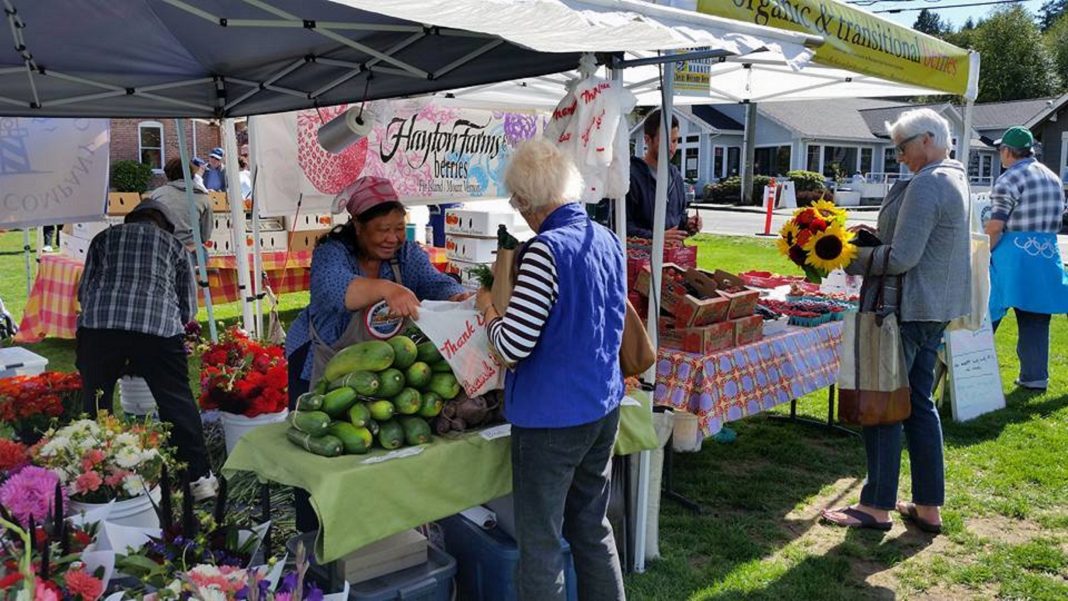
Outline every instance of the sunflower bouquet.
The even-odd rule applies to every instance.
[[[847,214],[845,210],[837,207],[833,203],[821,199],[809,207],[798,209],[790,220],[781,228],[778,246],[781,253],[803,269],[808,281],[818,283],[832,271],[844,267],[850,263],[857,254],[856,246],[852,242],[854,234],[846,229]]]

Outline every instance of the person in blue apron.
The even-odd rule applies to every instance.
[[[289,408],[294,409],[296,399],[318,381],[326,362],[339,350],[362,341],[387,339],[401,331],[406,319],[416,317],[420,300],[464,300],[473,294],[450,277],[436,270],[425,252],[416,243],[405,240],[405,210],[390,182],[384,178],[365,176],[358,179],[334,199],[334,214],[347,211],[352,218],[346,224],[337,226],[318,241],[312,257],[309,305],[299,314],[287,333],[285,353],[289,364]],[[298,530],[307,531],[317,528],[315,517],[306,506],[306,495],[298,491]]]

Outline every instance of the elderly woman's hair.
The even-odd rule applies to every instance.
[[[934,146],[947,151],[951,150],[951,140],[950,127],[948,121],[938,113],[928,108],[922,108],[902,112],[894,123],[885,122],[887,130],[891,137],[903,140],[925,133],[930,135]]]
[[[571,158],[556,146],[544,138],[540,137],[520,143],[511,157],[504,175],[505,186],[517,199],[524,211],[559,204],[576,199],[581,189],[581,178]]]

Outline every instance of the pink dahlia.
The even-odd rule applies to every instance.
[[[42,523],[52,509],[58,477],[50,470],[34,466],[27,466],[15,473],[0,486],[0,502],[24,526],[28,525],[31,516],[37,524]],[[64,488],[63,494],[66,501],[66,492]]]

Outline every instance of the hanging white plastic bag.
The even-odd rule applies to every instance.
[[[503,387],[505,369],[491,348],[482,314],[475,309],[475,298],[460,302],[442,301],[422,301],[419,310],[419,318],[414,322],[420,329],[437,347],[442,356],[451,367],[459,383],[470,397],[475,397]]]

